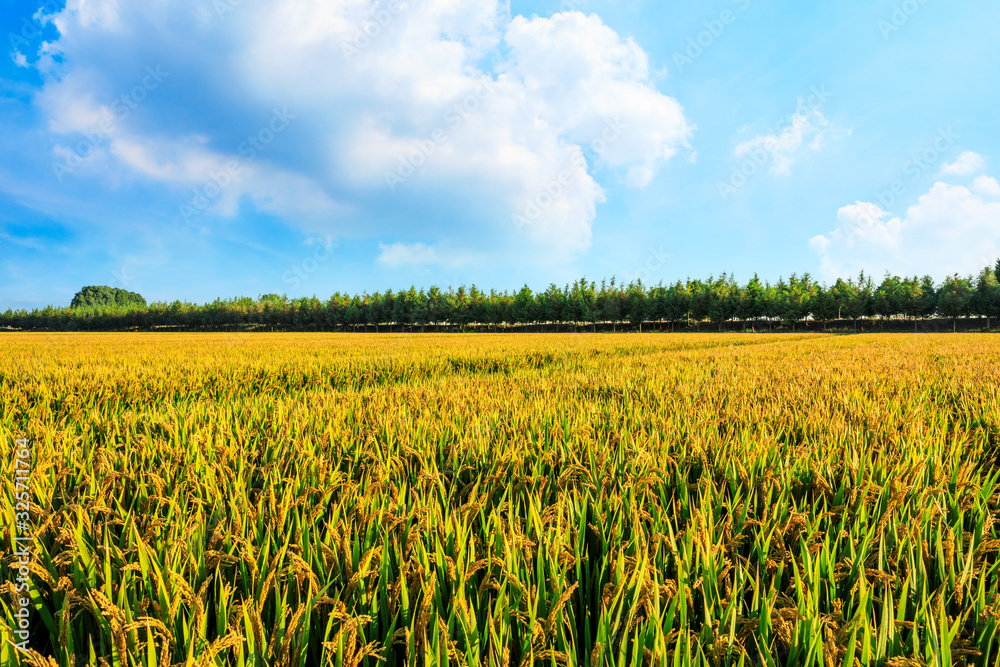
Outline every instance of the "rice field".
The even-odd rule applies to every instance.
[[[0,336],[0,441],[4,442],[0,584],[0,665],[466,666],[811,665],[822,667],[1000,664],[1000,339],[989,335],[494,335],[8,334]],[[19,527],[15,452],[30,450],[30,527]],[[30,592],[18,592],[21,534],[30,534]],[[19,599],[29,594],[30,642],[19,650]]]

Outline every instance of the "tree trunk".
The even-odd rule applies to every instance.
[[[953,318],[953,333],[957,333],[957,318]]]

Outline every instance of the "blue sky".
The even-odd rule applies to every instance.
[[[484,0],[203,0],[15,2],[0,9],[6,54],[0,65],[0,309],[65,305],[84,284],[107,284],[138,291],[151,300],[195,300],[275,292],[293,296],[465,284],[504,289],[615,276],[652,283],[733,271],[739,280],[807,272],[826,281],[858,272],[944,275],[974,273],[1000,255],[1000,86],[1000,45],[995,38],[1000,6],[987,0],[811,3],[741,0],[695,3],[631,0],[510,1]]]

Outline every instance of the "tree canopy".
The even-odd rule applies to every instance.
[[[70,308],[128,308],[132,307],[141,308],[147,307],[147,302],[140,294],[122,289],[105,286],[85,286],[74,296]]]

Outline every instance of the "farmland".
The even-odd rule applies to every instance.
[[[500,335],[10,334],[0,337],[0,438],[5,443],[0,618],[2,665],[437,665],[995,665],[1000,657],[1000,344],[994,335]],[[22,438],[31,451],[30,654],[17,651],[16,537],[15,446]]]

